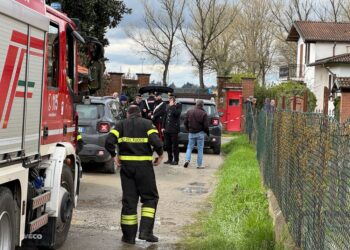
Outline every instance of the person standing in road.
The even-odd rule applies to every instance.
[[[203,100],[198,99],[196,102],[196,106],[192,109],[188,110],[186,116],[184,124],[186,128],[189,132],[188,139],[188,146],[187,146],[185,162],[184,167],[187,168],[189,164],[191,159],[191,154],[196,143],[197,145],[197,149],[198,153],[197,158],[197,168],[200,169],[204,168],[203,163],[204,138],[206,133],[209,137],[209,127],[207,114],[204,108],[204,104]]]
[[[164,164],[178,165],[179,159],[178,135],[180,131],[180,118],[182,107],[180,103],[176,103],[175,95],[169,95],[169,103],[166,109],[166,113],[163,120],[163,128],[162,130],[164,134],[165,140],[165,144],[168,156],[168,160]]]
[[[127,118],[128,101],[127,96],[123,95],[122,94],[119,98],[119,103],[120,101],[119,108],[117,114],[117,119],[119,120],[123,120]]]
[[[135,99],[134,101],[129,104],[131,105],[135,105],[139,107],[141,109],[143,104],[142,95],[140,94],[136,94]]]
[[[163,102],[161,93],[157,93],[156,96],[156,98],[155,107],[153,111],[153,115],[151,116],[153,123],[157,129],[159,133],[160,138],[163,142],[164,139],[164,136],[162,130],[163,123],[164,117],[166,114],[166,104],[167,103]]]
[[[158,133],[151,121],[142,118],[140,108],[132,104],[128,109],[127,114],[127,119],[117,123],[115,128],[111,130],[106,140],[105,146],[107,150],[115,160],[116,164],[121,167],[120,174],[123,194],[122,198],[121,227],[123,234],[122,241],[129,244],[135,244],[135,240],[138,228],[137,207],[139,198],[141,198],[142,207],[141,210],[141,217],[139,231],[139,239],[151,242],[158,242],[158,238],[153,233],[154,222],[157,205],[159,198],[153,166],[158,166],[161,162],[163,158],[163,145],[159,138]],[[158,155],[152,165],[153,156],[153,148]],[[116,143],[119,147],[118,156],[115,155]]]
[[[151,119],[152,114],[153,116],[153,111],[155,107],[155,101],[156,103],[155,94],[153,91],[148,92],[149,96],[143,103],[142,108],[142,116],[147,119]]]

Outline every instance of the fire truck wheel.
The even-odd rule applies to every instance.
[[[115,160],[111,159],[110,160],[104,163],[104,168],[107,173],[111,173],[112,174],[116,173],[116,167],[114,163],[114,161]]]
[[[56,223],[56,237],[55,235],[56,240],[53,249],[56,249],[63,245],[67,237],[68,233],[70,227],[73,214],[74,200],[74,186],[73,175],[71,169],[65,164],[62,170],[61,180],[60,201],[58,217]]]
[[[8,188],[4,187],[0,187],[0,249],[11,249],[11,250],[15,249],[15,243],[16,235],[15,237],[16,232],[15,228],[15,204],[12,193],[11,192]]]

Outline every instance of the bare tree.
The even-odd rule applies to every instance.
[[[338,22],[342,20],[344,8],[341,6],[344,6],[345,2],[344,0],[323,0],[325,1],[320,1],[314,8],[315,13],[319,20],[323,21],[323,22],[327,21]]]
[[[238,38],[239,42],[237,45],[239,52],[241,64],[241,70],[254,74],[260,79],[263,85],[265,85],[266,74],[272,65],[272,61],[275,49],[275,26],[273,23],[273,16],[270,10],[269,0],[254,0],[246,1],[242,0],[241,6],[242,6],[241,12],[238,18],[237,27]]]
[[[236,49],[237,45],[237,31],[236,27],[235,22],[230,25],[230,27],[225,30],[209,47],[209,58],[207,66],[210,71],[216,72],[217,76],[229,76],[232,72],[233,68],[234,68],[240,63],[239,59],[238,50]]]
[[[198,70],[200,87],[204,89],[204,71],[210,58],[209,47],[232,23],[237,13],[237,9],[233,5],[230,4],[229,0],[194,0],[189,2],[189,18],[180,28],[181,36],[185,46],[188,50]]]
[[[130,26],[125,29],[127,36],[143,47],[145,53],[151,56],[156,62],[160,62],[164,66],[163,73],[163,85],[167,86],[167,77],[170,63],[175,54],[176,46],[175,41],[176,37],[175,36],[183,21],[183,14],[185,6],[185,0],[158,0],[159,8],[154,8],[149,1],[143,0],[143,5],[145,13],[143,21],[145,28],[140,28],[136,26]]]
[[[311,0],[270,0],[270,6],[271,12],[273,16],[273,21],[277,27],[275,44],[276,42],[276,49],[278,53],[278,56],[276,56],[278,63],[283,64],[294,62],[296,62],[296,56],[297,52],[295,43],[287,43],[286,38],[295,20],[296,21],[305,21],[312,20],[315,15],[313,1]]]

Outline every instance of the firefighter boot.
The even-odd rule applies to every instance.
[[[121,240],[125,243],[130,244],[135,244],[135,240],[137,232],[137,225],[121,225],[123,235]]]
[[[154,217],[152,218],[144,216],[142,216],[141,219],[140,226],[139,239],[144,240],[145,240],[148,242],[158,242],[158,237],[157,237],[153,234],[154,218]]]

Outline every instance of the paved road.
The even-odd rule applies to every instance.
[[[190,166],[187,170],[183,168],[184,158],[184,152],[180,154],[180,165],[175,167],[174,166],[162,165],[155,168],[160,199],[156,216],[155,234],[160,237],[160,242],[156,244],[152,244],[141,241],[137,241],[136,245],[132,246],[121,243],[121,231],[119,226],[121,205],[121,189],[119,173],[113,175],[94,172],[85,173],[82,180],[81,189],[78,206],[74,213],[72,225],[67,241],[61,250],[74,250],[78,249],[85,250],[134,249],[174,249],[177,241],[181,238],[182,227],[193,222],[193,214],[209,205],[204,201],[212,191],[215,185],[215,179],[214,174],[223,161],[222,156],[214,155],[210,151],[204,156],[204,160],[206,168],[202,170],[196,169],[195,162],[197,156],[195,153]],[[226,141],[230,139],[222,138]]]

